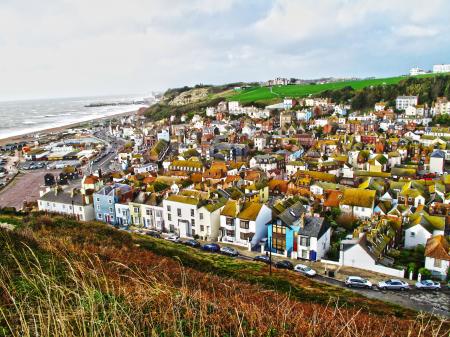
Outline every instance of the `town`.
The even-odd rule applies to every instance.
[[[323,275],[331,279],[340,279],[349,287],[372,287],[371,279],[382,289],[409,289],[410,285],[420,289],[434,290],[447,288],[450,260],[449,238],[450,232],[450,127],[432,123],[436,118],[450,115],[450,100],[446,97],[438,97],[429,105],[420,103],[422,97],[404,94],[393,101],[379,101],[363,112],[319,95],[304,97],[284,97],[280,102],[263,107],[244,105],[232,97],[194,112],[175,115],[156,121],[148,121],[143,110],[131,115],[37,138],[34,142],[10,144],[3,147],[2,164],[15,160],[12,170],[37,175],[39,182],[32,186],[24,179],[22,191],[4,186],[3,194],[13,194],[17,202],[16,208],[50,214],[63,214],[81,221],[101,221],[123,230],[154,236],[208,250],[268,263],[275,262],[275,267],[295,270],[310,276]],[[441,310],[448,312],[448,296],[435,298]],[[277,78],[268,85],[289,85]],[[21,201],[35,192],[35,200]]]

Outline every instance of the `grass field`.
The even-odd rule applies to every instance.
[[[268,266],[258,263],[242,261],[139,235],[131,235],[94,222],[83,223],[57,216],[27,216],[23,217],[2,217],[2,221],[15,225],[18,229],[14,231],[0,230],[0,336],[28,337],[35,336],[94,336],[122,337],[127,336],[256,336],[353,336],[448,336],[448,322],[443,321],[386,303],[362,297],[346,290],[319,283],[297,274],[275,269],[272,276],[268,275]]]
[[[247,89],[235,95],[228,97],[228,100],[234,100],[244,103],[256,102],[269,103],[278,101],[285,97],[305,97],[311,94],[316,94],[328,90],[335,90],[350,86],[355,89],[361,89],[365,87],[381,85],[397,84],[402,80],[408,78],[407,76],[400,76],[398,77],[380,78],[359,80],[335,82],[334,83],[316,84],[311,85],[307,84],[280,86],[273,86],[272,93],[268,87],[256,87]],[[420,78],[433,76],[436,74],[428,74],[424,75],[414,76]]]

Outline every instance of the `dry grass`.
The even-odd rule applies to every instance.
[[[350,308],[332,300],[325,304],[302,302],[289,293],[268,290],[261,286],[184,267],[177,258],[162,257],[137,245],[128,235],[117,234],[104,226],[94,225],[89,232],[86,226],[75,227],[70,226],[56,227],[52,219],[40,218],[33,226],[33,231],[27,228],[18,233],[0,231],[0,249],[2,253],[0,273],[0,336],[237,336],[448,336],[448,324],[422,315],[412,319],[373,315],[361,309]]]

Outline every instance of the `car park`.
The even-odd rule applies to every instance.
[[[220,249],[220,251],[222,254],[235,257],[239,255],[239,252],[234,248],[229,247],[225,246]]]
[[[190,239],[183,242],[183,244],[184,244],[191,247],[196,248],[202,247],[201,246],[201,244],[197,241],[193,239]]]
[[[276,268],[283,269],[293,270],[294,268],[293,264],[289,261],[287,260],[283,260],[281,261],[277,261],[274,265]]]
[[[220,246],[217,244],[213,243],[209,243],[202,246],[202,250],[210,252],[220,252]]]
[[[264,255],[260,255],[255,257],[254,256],[253,261],[264,262],[262,263],[270,264],[270,258],[268,256]]]
[[[409,284],[406,282],[401,280],[395,279],[391,279],[384,281],[380,281],[378,284],[378,288],[382,290],[409,290],[410,288]]]
[[[415,287],[416,289],[427,290],[437,290],[441,289],[441,284],[438,282],[430,280],[422,280],[415,283]]]
[[[294,271],[298,272],[307,276],[312,277],[316,275],[317,274],[315,270],[314,270],[308,266],[302,264],[298,264],[294,267]]]
[[[348,276],[345,281],[345,285],[350,288],[352,287],[365,288],[371,289],[372,287],[372,283],[368,280],[358,276]]]

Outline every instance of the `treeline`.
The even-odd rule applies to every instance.
[[[356,90],[349,86],[335,90],[327,90],[315,96],[330,98],[333,102],[345,104],[350,102],[353,110],[361,110],[373,108],[374,104],[381,101],[387,102],[390,106],[395,107],[395,97],[404,95],[409,96],[419,96],[419,104],[428,104],[430,107],[432,103],[438,97],[446,97],[450,99],[450,75],[440,75],[429,77],[410,77],[401,81],[397,84],[372,86]]]

